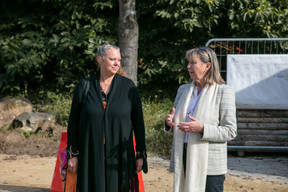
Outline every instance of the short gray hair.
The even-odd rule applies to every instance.
[[[109,44],[105,44],[101,46],[100,47],[97,52],[97,56],[100,56],[103,60],[106,54],[106,51],[109,49],[113,49],[111,48],[118,50],[120,53],[120,48],[114,45]]]

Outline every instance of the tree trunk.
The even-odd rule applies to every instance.
[[[136,0],[119,0],[119,10],[118,33],[118,39],[120,50],[121,48],[122,64],[123,68],[128,76],[128,77],[132,79],[137,86],[137,72],[138,64],[137,60],[138,48],[138,40],[139,30],[137,21],[135,8]]]

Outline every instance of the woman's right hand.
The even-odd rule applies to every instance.
[[[167,115],[166,120],[166,124],[170,126],[174,127],[174,122],[173,121],[175,110],[175,108],[173,107],[171,112],[169,112],[171,113]]]
[[[73,157],[69,159],[68,162],[68,167],[69,171],[73,172],[74,173],[78,172],[77,171],[78,163],[78,157]]]

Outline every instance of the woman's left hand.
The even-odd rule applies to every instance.
[[[177,126],[179,129],[180,130],[184,132],[198,132],[202,133],[204,129],[204,127],[203,123],[198,120],[195,118],[189,115],[188,116],[191,120],[191,122],[179,122],[179,124]]]
[[[138,158],[140,159],[136,159],[136,172],[140,172],[142,170],[143,164],[143,158]]]

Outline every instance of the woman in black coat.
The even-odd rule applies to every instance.
[[[137,172],[143,171],[147,173],[147,168],[145,138],[145,130],[142,110],[142,106],[138,90],[133,81],[119,74],[121,70],[121,60],[120,49],[115,46],[107,44],[100,47],[97,54],[97,59],[100,69],[98,73],[90,78],[81,80],[75,90],[72,103],[68,126],[68,140],[67,145],[71,155],[68,161],[68,169],[77,173],[77,189],[81,192],[130,192],[139,191]],[[133,142],[133,131],[136,141],[136,148],[137,156],[135,157]]]

